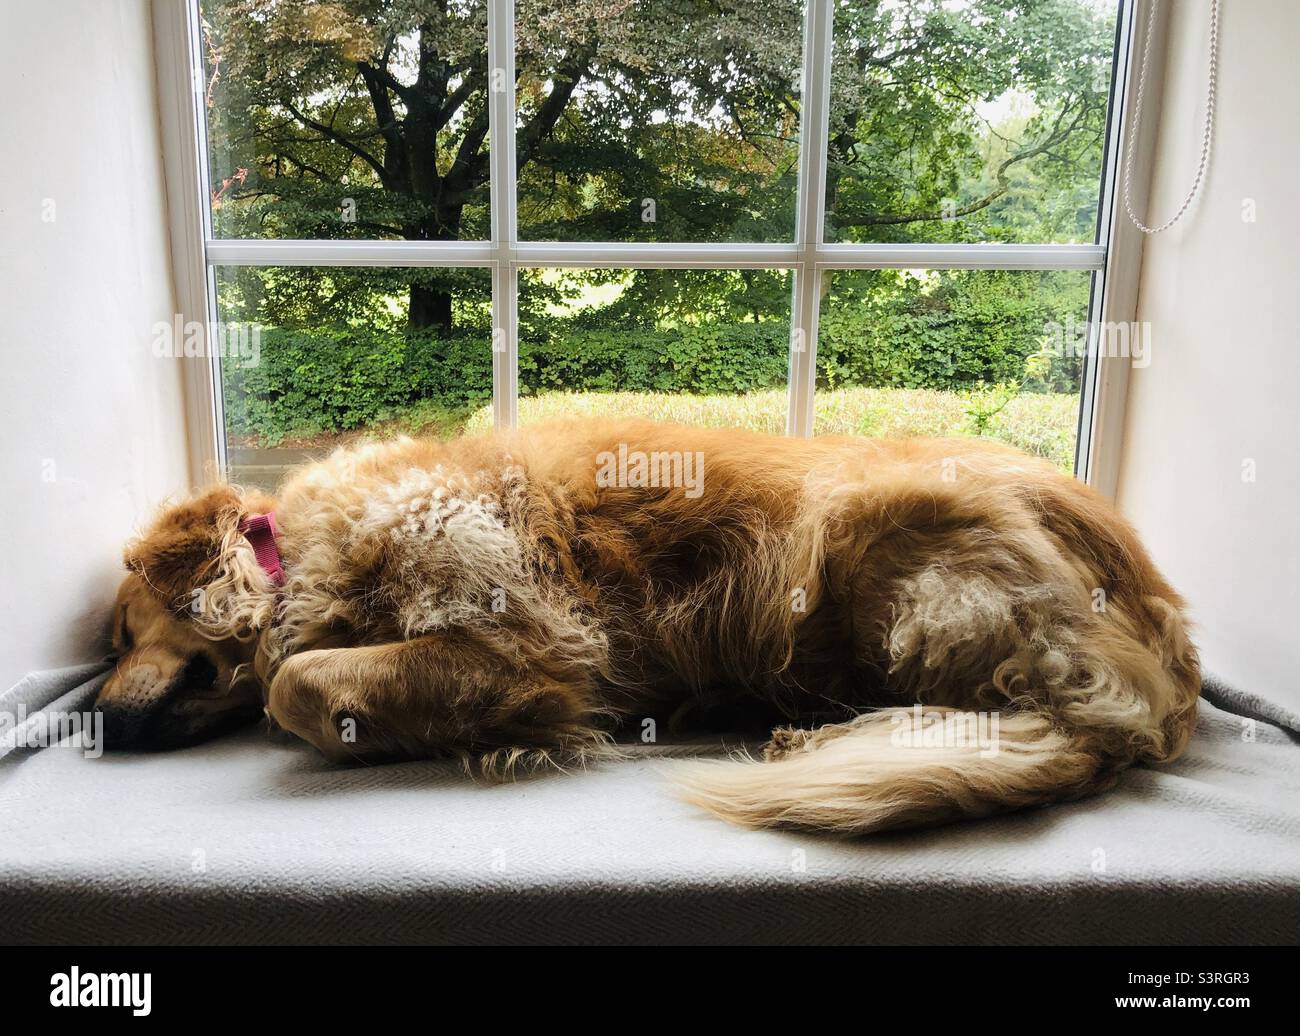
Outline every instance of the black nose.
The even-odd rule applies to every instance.
[[[174,715],[175,710],[194,696],[202,695],[212,690],[218,677],[218,668],[204,653],[198,652],[190,656],[165,689],[149,688],[132,699],[96,705],[95,710],[102,717],[104,747],[108,749],[145,749],[174,746],[185,742],[189,724]]]
[[[201,653],[196,653],[188,660],[175,685],[168,692],[169,697],[206,692],[212,689],[217,679],[218,669],[207,656]]]
[[[132,748],[139,740],[150,714],[147,710],[142,709],[109,705],[96,705],[94,712],[102,718],[102,735],[104,747],[110,749]]]

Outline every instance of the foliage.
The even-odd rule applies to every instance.
[[[858,271],[835,273],[818,328],[818,385],[831,388],[849,385],[946,388],[1016,383],[1028,390],[1077,391],[1080,374],[1079,357],[1051,357],[1049,366],[1038,364],[1026,375],[1026,358],[1041,351],[1044,325],[1073,313],[1082,321],[1088,301],[1088,276],[1070,273],[1009,271],[958,271],[917,274],[904,271]]]
[[[1019,282],[992,275],[980,293],[983,274],[879,284],[866,298],[831,303],[823,320],[818,357],[819,392],[850,386],[925,388],[964,392],[978,432],[1021,391],[1076,391],[1078,382],[1039,346],[1045,309],[1062,301],[1033,291],[1012,291]],[[259,365],[247,369],[226,365],[227,421],[232,433],[272,444],[285,436],[354,429],[392,419],[418,404],[451,417],[491,397],[491,355],[489,334],[444,336],[364,325],[352,328],[264,329]],[[564,318],[536,316],[519,346],[519,389],[526,396],[566,391],[704,395],[740,395],[785,386],[788,374],[789,328],[777,321],[730,323],[711,321],[614,326],[582,312]]]
[[[803,1],[783,0],[517,0],[516,13],[518,208],[520,237],[540,240],[781,241],[793,239]],[[483,239],[489,232],[488,99],[492,86],[486,48],[486,4],[480,0],[202,0],[215,229],[221,237]],[[831,85],[826,224],[830,239],[864,241],[1078,241],[1093,237],[1115,12],[1097,0],[912,0],[837,0]],[[474,315],[451,301],[485,289],[454,269],[365,270],[329,289],[321,272],[303,273],[296,307],[315,310],[317,319],[365,310],[400,290],[408,299],[402,315],[411,327],[449,333]],[[761,274],[743,301],[699,295],[707,279],[666,278],[656,271],[636,271],[628,293],[679,307],[730,305],[754,320],[782,319],[788,298]],[[528,310],[545,283],[533,279],[522,286],[521,310]]]
[[[492,380],[490,338],[474,336],[443,338],[427,333],[356,329],[288,330],[263,330],[260,363],[243,369],[233,363],[225,365],[226,419],[230,433],[272,445],[287,436],[355,429],[395,418],[421,401],[452,416],[491,398]],[[784,328],[771,323],[614,331],[582,330],[521,343],[519,369],[521,392],[531,394],[553,390],[739,393],[782,385],[787,377],[788,334]]]
[[[421,400],[433,400],[446,412],[466,411],[491,398],[492,386],[489,339],[465,336],[444,339],[426,335],[409,336],[393,331],[341,329],[306,331],[267,329],[262,332],[259,363],[248,367],[226,364],[224,370],[227,428],[235,436],[253,436],[270,446],[288,435],[353,429],[392,418]]]

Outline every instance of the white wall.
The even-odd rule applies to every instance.
[[[150,21],[147,0],[63,0],[32,4],[5,0],[0,5],[0,135],[5,151],[0,167],[0,484],[0,690],[28,670],[91,660],[104,652],[103,632],[118,578],[122,543],[152,506],[189,483],[179,364],[152,356],[152,323],[170,320],[174,308],[167,239]]]
[[[1300,299],[1300,65],[1294,49],[1300,37],[1300,4],[1292,0],[1223,0],[1221,19],[1219,89],[1213,158],[1200,198],[1178,226],[1148,241],[1141,276],[1138,320],[1150,322],[1152,363],[1131,376],[1117,501],[1138,527],[1163,570],[1191,602],[1206,668],[1256,693],[1300,707],[1300,357]],[[1199,153],[1203,118],[1209,3],[1184,1],[1171,5],[1171,31],[1149,224],[1172,216],[1190,186]],[[1256,207],[1255,223],[1242,220],[1249,198]],[[1243,481],[1243,464],[1255,464],[1256,481]]]

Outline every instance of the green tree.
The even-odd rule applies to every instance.
[[[790,0],[520,0],[516,3],[519,217],[523,237],[589,240],[789,240],[793,232],[803,4]],[[486,9],[482,0],[203,0],[215,226],[226,236],[482,239],[488,234],[488,104],[492,82],[486,54]],[[827,220],[831,235],[853,240],[1024,240],[1088,236],[1092,214],[1079,198],[1097,186],[1113,19],[1095,0],[970,0],[964,7],[936,0],[841,0],[836,6]],[[264,319],[303,324],[382,315],[379,297],[403,290],[409,327],[446,332],[475,316],[489,289],[473,271],[414,269],[334,275],[315,269],[284,275],[259,296]],[[762,272],[741,280],[702,273],[672,277],[649,271],[632,276],[629,304],[745,315],[754,322],[787,313],[780,278]],[[990,124],[984,108],[1010,96],[1030,98],[1029,112],[1008,133]],[[555,293],[535,278],[520,303],[527,312]]]

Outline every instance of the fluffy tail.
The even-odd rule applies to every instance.
[[[978,817],[1032,805],[1081,797],[1108,788],[1123,764],[1104,751],[1087,735],[1065,732],[1040,713],[978,714],[921,706],[875,711],[821,730],[779,732],[764,762],[703,761],[684,764],[677,775],[685,798],[727,820],[753,827],[789,827],[854,834]]]

